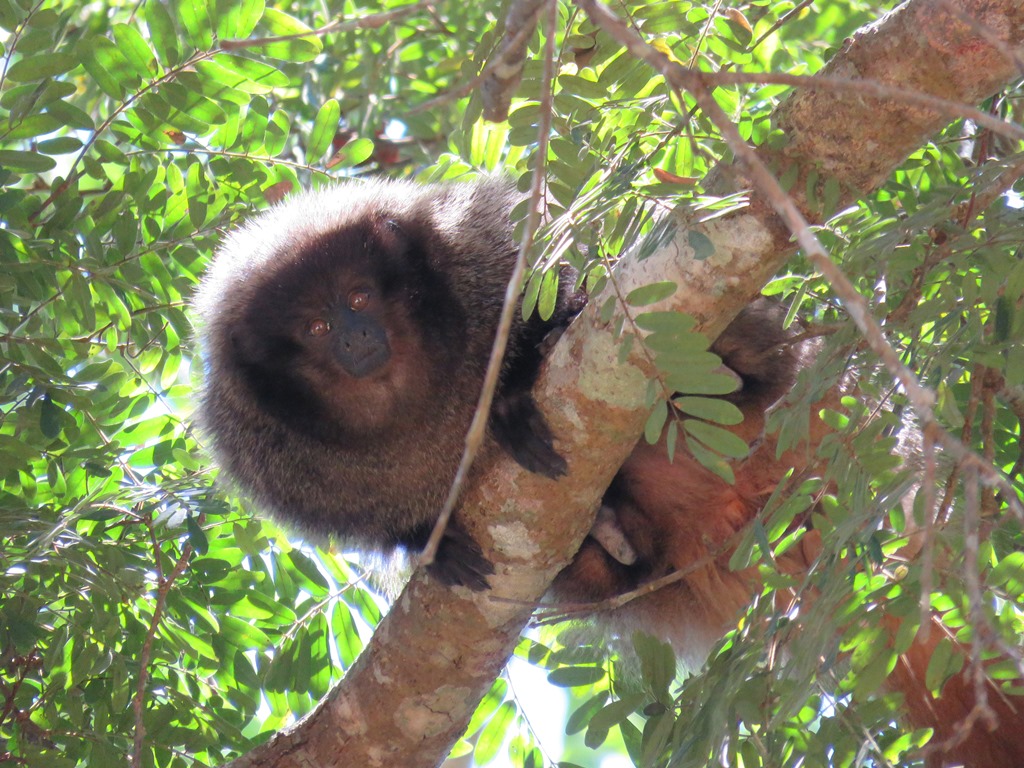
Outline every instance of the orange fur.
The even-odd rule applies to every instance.
[[[728,565],[733,540],[759,513],[776,485],[791,467],[799,472],[808,468],[811,450],[805,445],[776,458],[777,436],[763,434],[765,411],[778,394],[761,384],[762,396],[733,397],[746,419],[731,430],[756,447],[746,459],[734,465],[735,482],[732,486],[705,468],[681,446],[670,463],[664,438],[656,445],[640,444],[622,468],[604,500],[638,558],[635,564],[625,565],[610,556],[594,538],[587,538],[572,564],[558,576],[552,592],[558,599],[601,602],[676,571],[684,571],[682,579],[601,615],[601,621],[620,633],[640,629],[670,642],[685,661],[700,664],[710,648],[731,626],[759,588],[756,570],[731,571]],[[941,631],[933,630],[927,640],[920,638],[901,659],[888,684],[904,694],[907,721],[913,726],[935,728],[934,744],[948,742],[975,704],[975,688],[963,673],[947,682],[939,698],[932,698],[924,684],[924,674]],[[1024,765],[1024,707],[1004,698],[989,684],[987,699],[1000,723],[991,733],[980,721],[959,744],[929,752],[928,768],[963,764],[971,768],[1009,768]],[[763,378],[779,371],[779,357],[767,364],[764,349],[774,349],[784,331],[750,321],[772,315],[760,304],[727,331],[715,346],[727,365],[742,376],[764,369]],[[812,531],[779,565],[789,573],[802,573],[816,559],[819,539]],[[829,431],[819,418],[811,418],[810,443],[815,446]],[[813,409],[838,407],[839,393],[834,391]],[[794,370],[800,363],[794,354],[789,359]],[[783,392],[791,386],[792,378],[782,382]]]

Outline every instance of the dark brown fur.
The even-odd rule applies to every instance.
[[[455,475],[478,397],[517,249],[509,216],[518,196],[505,180],[491,179],[468,184],[426,186],[396,182],[354,182],[297,196],[232,233],[218,253],[195,299],[205,373],[199,416],[221,470],[261,507],[306,532],[337,535],[355,547],[380,551],[424,545]],[[490,426],[500,444],[527,468],[556,478],[565,469],[530,393],[540,360],[538,346],[551,329],[566,322],[579,307],[566,294],[551,321],[514,319]],[[483,588],[490,566],[456,524],[443,542],[435,571],[445,582]],[[350,307],[354,290],[367,300],[357,310]],[[323,336],[310,332],[314,322],[330,323]]]

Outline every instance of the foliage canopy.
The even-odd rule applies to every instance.
[[[718,215],[743,201],[707,198],[698,182],[729,151],[711,120],[567,4],[558,4],[551,142],[538,158],[544,35],[536,33],[508,124],[484,124],[473,81],[500,38],[502,9],[486,2],[297,2],[0,0],[0,506],[0,762],[57,767],[118,765],[128,754],[144,766],[212,765],[242,753],[311,708],[352,664],[386,604],[360,558],[294,541],[218,486],[188,419],[201,361],[192,357],[187,301],[224,227],[291,190],[343,176],[382,173],[438,180],[499,168],[520,176],[543,161],[552,215],[532,250],[538,268],[526,286],[527,309],[551,310],[556,262],[566,258],[583,271],[595,295],[607,282],[609,260],[637,241],[651,248],[666,234],[652,223],[657,209],[681,204],[695,217]],[[966,641],[984,626],[978,654],[1018,647],[1024,561],[1020,527],[999,496],[983,488],[978,517],[960,512],[967,482],[945,468],[939,506],[950,522],[929,536],[930,563],[904,563],[899,552],[911,526],[897,502],[921,473],[891,458],[903,398],[860,342],[822,278],[797,256],[767,289],[827,336],[827,348],[774,421],[790,441],[807,432],[806,420],[794,416],[853,364],[867,399],[895,406],[871,422],[862,404],[831,416],[839,432],[821,448],[830,469],[769,506],[734,555],[736,565],[761,564],[766,589],[702,673],[681,682],[666,648],[637,637],[638,669],[623,670],[600,648],[545,628],[521,643],[519,654],[577,697],[566,727],[597,747],[616,730],[637,765],[707,765],[711,754],[731,765],[897,764],[928,736],[898,730],[882,683],[929,605]],[[1024,268],[1019,181],[1005,194],[990,193],[1018,150],[996,135],[959,120],[908,159],[880,190],[847,210],[834,210],[838,192],[825,180],[811,197],[827,222],[818,232],[886,324],[890,341],[938,397],[939,418],[1023,490],[1020,423],[1024,415]],[[812,5],[749,0],[722,10],[716,2],[627,2],[621,6],[644,36],[682,62],[714,72],[729,68],[814,74],[849,34],[882,13],[886,4],[847,0]],[[548,765],[559,756],[538,744],[514,692],[499,678],[468,729],[478,764]],[[718,86],[713,94],[752,145],[781,140],[769,116],[788,89],[771,85]],[[777,571],[774,556],[798,542],[790,522],[819,498],[815,527],[824,533],[825,553],[804,581]],[[715,463],[738,450],[714,426],[732,416],[693,396],[693,419],[680,436]],[[673,346],[660,360],[666,387],[699,395],[715,362]],[[966,661],[945,642],[931,661],[929,685],[936,687]],[[774,598],[788,590],[815,590],[820,597],[803,616],[778,611]],[[996,116],[1019,115],[1020,89],[1007,89],[984,106]],[[895,647],[880,640],[882,612],[902,620]],[[964,539],[981,531],[977,562],[963,562]],[[657,284],[627,300],[640,309],[666,288]],[[647,431],[657,435],[667,411],[656,406]],[[986,671],[1010,680],[1014,664],[999,664]],[[779,644],[791,660],[780,671],[772,663]],[[592,762],[585,750],[564,758]],[[322,36],[311,31],[344,20]]]

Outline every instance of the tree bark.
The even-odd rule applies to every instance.
[[[584,538],[605,488],[631,450],[647,416],[648,364],[639,353],[620,363],[613,322],[601,322],[595,300],[554,348],[536,392],[571,471],[557,483],[524,471],[506,457],[487,450],[476,462],[458,514],[497,568],[488,593],[443,588],[417,571],[347,676],[307,718],[231,765],[235,768],[333,766],[433,766],[442,762],[509,656],[536,603]],[[1017,0],[914,0],[850,38],[822,74],[854,80],[866,78],[968,104],[976,103],[1019,74],[1007,48],[1019,53],[1024,33],[1024,9]],[[873,189],[910,153],[950,120],[948,112],[908,104],[895,97],[875,98],[832,84],[795,92],[778,110],[774,121],[787,132],[788,144],[777,151],[757,150],[764,161],[777,170],[794,163],[803,182],[812,171],[841,181],[841,204]],[[748,207],[735,215],[700,225],[716,249],[710,259],[694,260],[684,219],[671,243],[643,261],[624,259],[616,279],[623,292],[655,281],[674,280],[679,290],[654,310],[683,310],[697,318],[698,328],[713,338],[784,263],[793,250],[790,234],[767,201],[754,194]],[[715,169],[708,187],[720,192],[743,185],[743,167]],[[811,218],[816,212],[796,183],[796,203]],[[969,26],[957,14],[977,21]]]

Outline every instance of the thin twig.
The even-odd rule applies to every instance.
[[[552,0],[547,0],[549,12],[546,31],[545,65],[538,135],[537,160],[533,173],[528,214],[515,265],[505,293],[503,309],[481,391],[472,422],[466,436],[465,447],[459,466],[442,510],[419,560],[421,566],[432,563],[471,467],[485,436],[491,408],[502,365],[513,317],[517,309],[526,272],[527,259],[540,219],[546,156],[553,112],[554,47],[557,3]]]
[[[144,721],[146,688],[149,676],[149,667],[155,635],[161,621],[168,594],[175,581],[184,573],[192,554],[192,544],[186,544],[170,575],[164,579],[162,572],[160,547],[153,526],[153,522],[150,518],[148,522],[152,541],[155,565],[158,574],[156,600],[145,639],[137,659],[139,668],[137,688],[132,704],[135,725],[133,749],[131,760],[132,768],[140,768],[145,740],[145,726]]]

